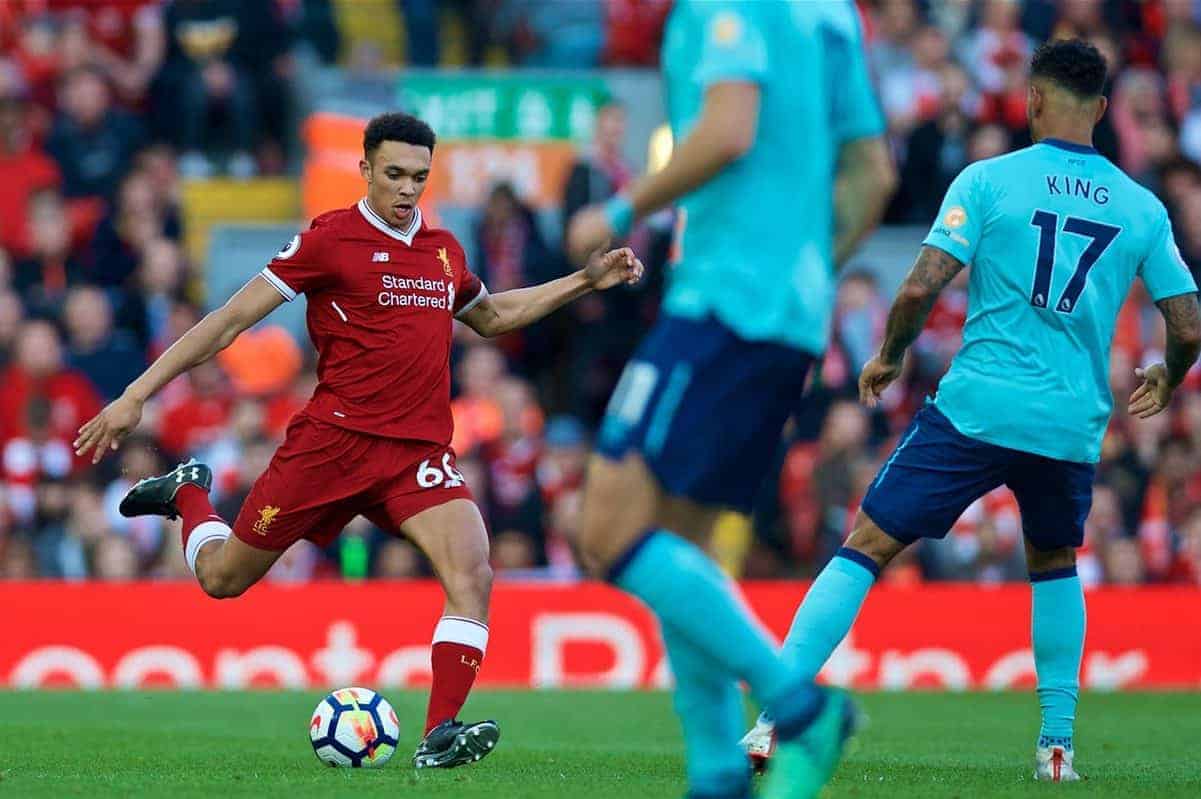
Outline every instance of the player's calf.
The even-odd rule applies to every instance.
[[[208,496],[212,481],[211,468],[192,459],[163,475],[142,479],[131,488],[118,507],[122,515],[128,517],[151,515],[182,519],[181,540],[187,564],[206,593],[215,598],[229,598],[238,596],[261,577],[281,553],[254,549],[231,537],[231,528],[213,509]]]

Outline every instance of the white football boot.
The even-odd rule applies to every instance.
[[[1080,774],[1076,772],[1073,766],[1074,750],[1065,748],[1061,746],[1036,747],[1036,768],[1034,774],[1034,779],[1039,781],[1062,782],[1078,781],[1082,779]]]
[[[774,753],[777,744],[774,724],[764,716],[760,714],[754,726],[740,741],[740,745],[746,753],[755,772],[760,774],[765,771],[768,761]]]

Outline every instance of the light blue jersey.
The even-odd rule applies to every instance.
[[[716,0],[679,0],[668,19],[662,52],[669,119],[675,142],[684,139],[698,119],[707,87],[726,81],[750,81],[761,86],[761,103],[755,142],[747,154],[680,201],[674,271],[663,307],[670,315],[699,320],[711,313],[746,340],[778,342],[819,355],[826,347],[836,285],[832,261],[834,176],[840,145],[849,140],[880,135],[885,128],[868,75],[857,11],[850,0],[723,2]]]
[[[1047,139],[1033,147],[970,165],[952,182],[926,243],[949,253],[970,267],[968,310],[961,348],[939,386],[935,404],[962,434],[993,444],[1066,461],[1096,462],[1113,403],[1108,378],[1111,342],[1117,317],[1135,277],[1141,277],[1154,301],[1197,290],[1175,244],[1167,212],[1160,200],[1091,148]]]

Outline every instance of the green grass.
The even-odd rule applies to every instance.
[[[377,770],[333,770],[318,764],[307,741],[307,721],[319,695],[291,693],[0,693],[0,797],[277,797],[434,797],[616,799],[678,799],[683,792],[681,743],[667,694],[650,693],[548,692],[479,692],[473,697],[466,716],[498,718],[504,734],[495,754],[478,765],[445,772],[413,772],[406,756],[415,744],[425,702],[422,694],[390,692],[402,721],[402,750],[387,767]],[[871,721],[824,795],[831,797],[1013,797],[1069,791],[1083,797],[1195,797],[1201,794],[1201,764],[1194,747],[1201,738],[1201,694],[1091,694],[1082,699],[1077,739],[1080,767],[1090,782],[1057,788],[1031,782],[1030,769],[1038,706],[1031,694],[868,694],[860,699]]]

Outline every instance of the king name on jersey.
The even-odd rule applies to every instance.
[[[1082,197],[1102,206],[1106,205],[1110,198],[1110,190],[1108,186],[1095,183],[1090,179],[1075,176],[1063,175],[1044,175],[1048,196],[1069,196]]]
[[[453,308],[454,294],[453,283],[445,280],[434,280],[424,277],[407,277],[388,274],[380,275],[382,288],[377,297],[379,304],[386,307],[411,307],[449,310]]]

